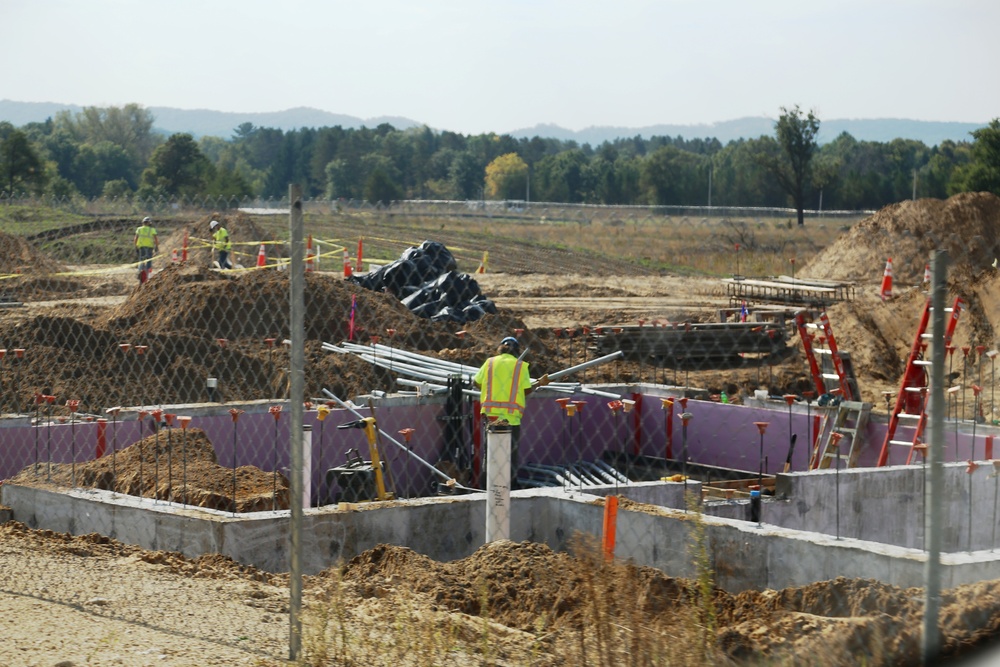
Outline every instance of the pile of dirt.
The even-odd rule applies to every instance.
[[[958,194],[946,200],[930,199],[910,200],[887,206],[854,226],[851,230],[821,252],[803,268],[802,276],[862,283],[881,281],[888,257],[892,259],[894,285],[919,285],[923,280],[925,268],[936,248],[946,250],[950,258],[952,280],[958,282],[966,282],[991,266],[1000,253],[1000,198],[990,192]]]
[[[656,569],[625,564],[602,564],[599,557],[577,548],[574,555],[555,552],[541,543],[501,541],[485,545],[468,557],[448,563],[437,562],[404,547],[381,545],[354,558],[341,569],[324,571],[310,580],[313,587],[340,578],[361,598],[383,597],[387,588],[404,586],[429,601],[432,607],[479,617],[529,633],[538,632],[541,618],[547,631],[579,630],[592,621],[587,612],[597,606],[613,616],[637,612],[647,628],[675,629],[695,615],[699,582],[671,577]],[[745,591],[734,595],[717,588],[712,595],[719,644],[732,660],[808,655],[821,648],[834,651],[828,664],[850,664],[851,655],[876,656],[875,664],[913,664],[919,660],[923,607],[923,590],[898,588],[873,580],[842,578],[784,590]],[[998,630],[995,609],[1000,590],[1000,581],[964,585],[943,594],[941,620],[943,654],[953,656],[995,640]]]
[[[69,488],[96,488],[139,497],[169,501],[231,512],[250,512],[289,508],[289,488],[287,479],[279,473],[269,473],[252,466],[241,466],[235,470],[218,465],[213,444],[201,429],[160,428],[156,432],[123,449],[85,463],[29,466],[12,479],[12,483],[29,486],[49,484]]]
[[[125,301],[101,317],[87,318],[53,314],[0,322],[0,346],[25,348],[25,357],[17,362],[15,391],[20,410],[30,410],[35,392],[58,396],[60,405],[70,398],[82,399],[83,411],[94,413],[113,405],[206,402],[206,377],[219,377],[220,401],[267,399],[287,395],[289,348],[281,343],[289,337],[288,274],[281,271],[217,272],[190,262],[171,265],[134,290]],[[490,315],[461,327],[419,318],[387,294],[369,291],[328,274],[308,273],[305,287],[306,396],[321,396],[324,387],[343,397],[391,387],[390,374],[354,357],[323,351],[322,342],[338,343],[350,338],[353,311],[353,341],[367,343],[378,337],[384,343],[476,366],[494,351],[500,339],[526,326],[507,312]],[[521,338],[532,346],[535,361],[544,364],[549,349],[540,336],[527,331]]]
[[[188,262],[207,267],[216,259],[209,225],[212,220],[218,221],[229,233],[233,247],[231,257],[234,263],[247,267],[255,266],[259,244],[266,243],[266,252],[271,261],[278,257],[288,257],[285,244],[277,243],[273,235],[262,230],[254,221],[252,217],[240,211],[228,211],[224,213],[216,212],[202,217],[192,223],[177,227],[167,236],[160,238],[160,250],[168,259],[174,249],[181,256],[186,240],[188,251]]]
[[[0,274],[22,274],[45,275],[65,271],[65,267],[36,249],[21,237],[0,232]]]

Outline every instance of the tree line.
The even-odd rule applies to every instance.
[[[291,131],[240,124],[229,139],[180,133],[165,137],[155,131],[152,112],[132,103],[123,107],[90,107],[19,127],[0,121],[0,192],[96,197],[197,195],[278,198],[285,196],[289,182],[301,183],[305,197],[357,199],[386,203],[403,199],[496,199],[620,205],[696,205],[797,208],[801,225],[803,209],[842,210],[876,209],[914,196],[944,198],[966,190],[1000,192],[1000,118],[972,133],[968,142],[945,141],[934,147],[901,138],[886,143],[859,141],[846,132],[822,146],[815,141],[821,121],[798,107],[782,108],[773,136],[736,140],[724,145],[716,139],[657,136],[622,138],[595,146],[537,136],[527,139],[495,134],[466,135],[424,127],[398,130],[386,123],[373,128],[303,128]]]

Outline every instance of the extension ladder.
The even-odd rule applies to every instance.
[[[927,346],[927,342],[933,335],[926,332],[932,311],[931,299],[927,298],[919,322],[917,333],[908,358],[895,404],[890,416],[885,437],[877,465],[882,466],[888,465],[890,446],[908,446],[909,450],[906,463],[910,463],[920,443],[927,419],[926,408],[929,385],[925,368],[932,363],[923,356]],[[949,315],[943,342],[946,349],[950,345],[961,311],[965,304],[961,297],[957,297],[952,307],[945,310]],[[914,430],[912,438],[908,440],[894,439],[900,421],[910,421]]]
[[[811,320],[811,313],[802,309],[795,314],[794,319],[816,389],[818,395],[833,393],[827,382],[836,381],[836,388],[840,388],[842,400],[852,401],[858,398],[856,384],[853,380],[852,374],[848,373],[846,361],[849,357],[839,351],[826,310],[820,312],[818,324]],[[827,345],[826,349],[818,348],[813,344],[816,336],[811,330],[821,330]],[[826,365],[817,360],[817,355],[827,355],[832,372],[827,372]]]
[[[838,458],[847,462],[846,467],[855,467],[861,450],[865,442],[865,432],[873,407],[871,403],[855,401],[841,401],[835,408],[831,407],[824,416],[819,432],[818,443],[810,467],[814,469],[819,468],[829,468],[831,459]],[[839,433],[842,437],[837,446],[833,445],[832,433]],[[847,454],[841,453],[847,447]]]

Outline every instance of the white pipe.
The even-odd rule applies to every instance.
[[[624,357],[623,353],[620,350],[613,353],[573,366],[557,372],[549,374],[549,379],[552,380],[595,366],[603,364]]]
[[[585,386],[581,386],[580,390],[584,393],[605,397],[607,398],[620,399],[621,395],[603,391],[595,389]]]
[[[509,429],[497,430],[491,425],[487,430],[487,470],[485,543],[489,543],[499,540],[509,540],[510,528],[511,447],[511,433]]]

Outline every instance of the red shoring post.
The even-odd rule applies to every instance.
[[[673,458],[672,444],[673,416],[672,410],[674,403],[673,398],[661,398],[661,408],[665,414],[665,458],[669,459]]]
[[[618,495],[607,495],[605,499],[603,521],[603,533],[602,538],[603,554],[606,561],[609,562],[613,561],[615,548],[616,538],[618,499]]]
[[[343,250],[343,272],[345,278],[352,276],[352,268],[349,253],[346,247]]]
[[[962,373],[963,382],[961,408],[961,418],[958,420],[964,419],[966,413],[964,408],[965,400],[965,384],[967,380],[968,372],[968,358],[971,348],[972,347],[966,345],[961,347],[963,354],[963,375]]]

